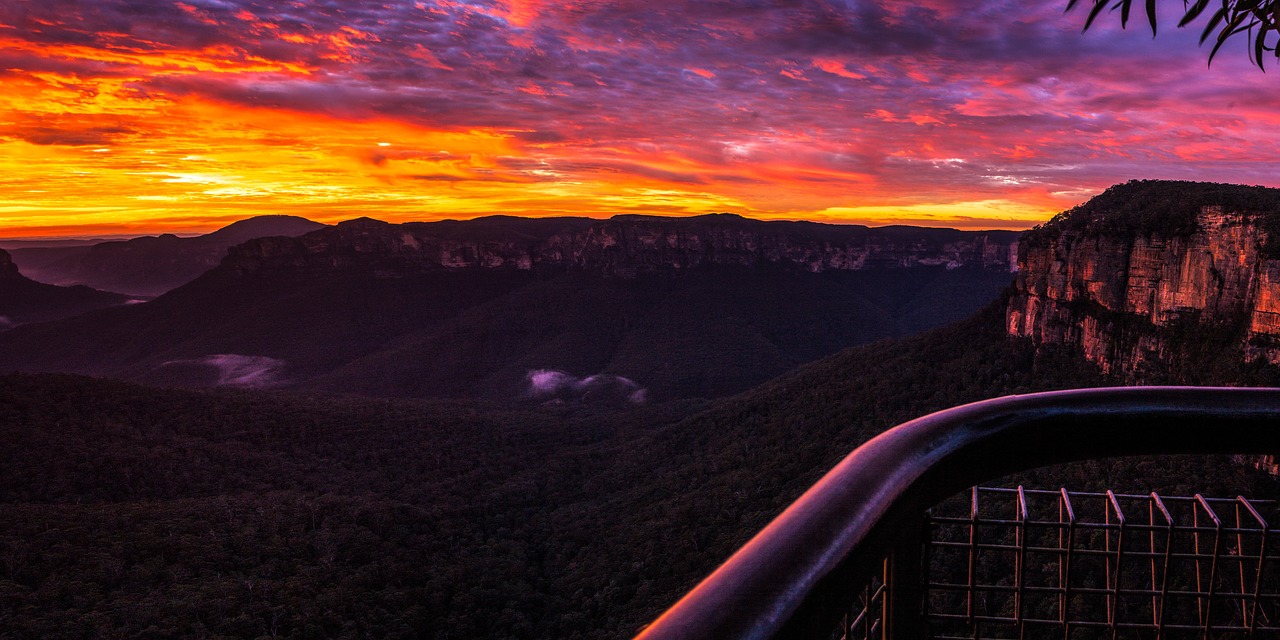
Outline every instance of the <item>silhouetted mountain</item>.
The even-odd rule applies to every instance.
[[[853,344],[904,334],[957,319],[986,303],[1010,282],[1016,234],[928,229],[874,229],[805,223],[768,223],[721,215],[687,219],[622,216],[611,220],[488,218],[466,222],[391,224],[362,218],[295,238],[260,238],[235,247],[216,270],[146,305],[97,314],[0,341],[0,369],[60,371],[116,376],[162,384],[278,384],[396,396],[514,398],[542,390],[531,384],[530,372],[547,371],[580,378],[601,374],[626,379],[660,398],[718,395],[741,390],[797,365]]]
[[[145,297],[156,296],[189,282],[218,264],[230,247],[254,238],[270,236],[296,236],[324,226],[296,216],[270,215],[241,220],[206,235],[185,238],[170,234],[99,243],[89,246],[23,248],[14,250],[14,259],[24,271],[39,281],[62,285],[78,284]]]
[[[111,238],[95,239],[66,238],[65,239],[32,240],[26,239],[0,240],[0,248],[8,251],[13,261],[25,275],[39,282],[49,282],[54,277],[44,278],[44,269],[50,265],[69,258],[87,254],[94,245],[121,240]],[[76,284],[73,282],[53,282],[61,285]]]
[[[119,294],[100,291],[83,286],[61,287],[36,282],[23,276],[6,251],[0,249],[0,332],[22,324],[55,320],[77,315],[91,310],[124,304],[130,298]]]
[[[34,275],[44,279],[37,281],[54,280],[53,276],[46,274],[45,269],[51,265],[63,260],[68,260],[75,256],[87,255],[94,245],[105,241],[101,241],[90,244],[59,245],[49,246],[18,247],[7,249],[13,260],[25,274]]]

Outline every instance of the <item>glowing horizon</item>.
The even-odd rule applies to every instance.
[[[903,3],[808,1],[779,8],[741,0],[684,1],[643,6],[624,0],[587,3],[532,0],[312,4],[238,0],[8,3],[0,9],[0,237],[206,232],[256,214],[291,214],[329,223],[362,215],[395,222],[503,214],[524,216],[735,213],[753,218],[993,229],[1026,229],[1116,183],[1136,178],[1188,179],[1279,186],[1270,134],[1280,118],[1269,106],[1270,80],[1229,49],[1208,70],[1194,34],[1171,30],[1159,38],[1105,27],[1081,36],[1082,15],[1062,15],[1063,2],[1022,3],[1006,0],[964,10],[940,0]]]

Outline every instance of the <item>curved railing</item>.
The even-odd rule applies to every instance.
[[[998,398],[938,412],[890,429],[856,449],[754,538],[639,635],[638,640],[680,639],[687,640],[828,637],[871,576],[896,563],[899,571],[919,576],[920,514],[939,501],[980,482],[1035,467],[1103,457],[1151,454],[1280,452],[1280,389],[1165,387],[1128,387],[1051,392]],[[892,637],[920,637],[911,625],[920,623],[909,615],[898,616]],[[905,586],[884,596],[886,612],[918,595]],[[908,578],[900,584],[918,584],[920,580]],[[895,549],[906,550],[895,562]]]

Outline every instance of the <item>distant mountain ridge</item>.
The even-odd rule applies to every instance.
[[[296,266],[307,255],[313,260],[348,261],[351,255],[378,255],[405,268],[509,267],[524,270],[540,265],[564,266],[620,276],[713,264],[750,266],[767,263],[790,265],[812,272],[922,266],[974,267],[1012,272],[1016,267],[1018,231],[969,232],[946,229],[903,227],[871,228],[859,225],[834,225],[806,222],[765,222],[730,214],[713,214],[686,218],[626,215],[600,221],[581,218],[528,219],[495,217],[463,222],[408,223],[396,225],[366,218],[341,223],[330,232],[284,240],[272,238],[249,242],[232,250],[238,269],[254,269],[259,262]]]
[[[62,287],[36,282],[22,275],[8,252],[0,249],[0,332],[22,324],[60,319],[95,309],[124,304],[130,299],[126,296],[96,290],[84,286]]]
[[[492,217],[468,221],[392,224],[361,218],[300,236],[256,238],[231,249],[218,268],[148,304],[98,314],[0,340],[0,370],[63,371],[180,385],[267,384],[394,396],[516,398],[533,391],[531,371],[578,380],[601,374],[631,390],[626,397],[712,396],[742,390],[793,367],[851,345],[912,332],[962,318],[994,298],[1010,281],[1016,233],[763,222],[718,214],[691,218],[618,217],[613,219]]]
[[[241,220],[208,234],[191,237],[181,237],[171,234],[135,238],[130,240],[102,242],[91,246],[14,249],[14,258],[33,279],[60,285],[77,284],[144,297],[156,296],[189,282],[219,263],[230,247],[258,237],[299,235],[325,226],[296,216],[268,215]]]

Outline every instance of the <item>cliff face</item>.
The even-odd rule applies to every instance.
[[[898,237],[879,230],[857,227],[856,231],[805,225],[797,227],[730,219],[731,224],[691,224],[675,219],[651,218],[617,218],[594,225],[581,233],[554,236],[532,256],[534,261],[561,262],[577,267],[623,274],[667,268],[690,268],[705,264],[751,265],[761,263],[795,264],[811,272],[923,266],[974,266],[1011,272],[1016,266],[1016,236],[1008,233],[965,233],[917,229],[917,234],[903,233]]]
[[[392,275],[398,269],[510,268],[528,270],[543,265],[589,270],[626,277],[648,272],[688,269],[706,264],[753,265],[763,263],[789,264],[813,272],[935,265],[951,268],[970,266],[1011,272],[1016,268],[1017,234],[1010,232],[963,232],[945,229],[886,228],[754,221],[727,214],[689,218],[621,216],[601,221],[571,219],[534,221],[512,219],[499,223],[414,223],[394,225],[364,218],[294,239],[274,238],[254,240],[233,249],[229,261],[242,274],[269,264],[297,268],[321,268],[366,264]]]
[[[1024,239],[1016,285],[1005,315],[1008,335],[1031,338],[1041,344],[1077,345],[1089,360],[1131,382],[1141,382],[1185,355],[1188,344],[1217,341],[1239,352],[1239,359],[1280,363],[1280,262],[1264,254],[1270,234],[1265,213],[1227,209],[1219,205],[1202,205],[1195,214],[1191,231],[1101,234],[1071,223],[1032,230]]]

